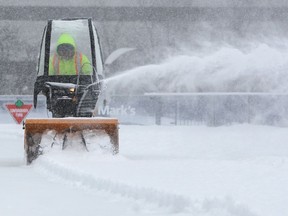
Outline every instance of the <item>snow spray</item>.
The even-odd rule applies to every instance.
[[[130,70],[124,71],[106,80],[110,88],[117,92],[130,93],[157,92],[283,92],[287,92],[288,88],[288,77],[287,73],[288,69],[288,47],[285,43],[281,48],[262,43],[263,44],[255,44],[249,48],[244,49],[240,49],[230,46],[224,46],[213,49],[212,48],[208,51],[194,52],[189,51],[185,54],[177,55],[168,58],[158,64],[141,66]]]

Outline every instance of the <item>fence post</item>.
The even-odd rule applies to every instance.
[[[163,104],[161,98],[162,97],[155,97],[155,124],[157,125],[161,125],[162,109]]]
[[[175,122],[174,120],[176,126],[177,124],[178,126],[179,114],[179,101],[180,100],[176,99],[175,108]]]
[[[247,117],[248,123],[249,125],[250,123],[250,97],[248,94],[247,103],[247,116],[248,118]]]

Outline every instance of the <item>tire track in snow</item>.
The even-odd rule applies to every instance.
[[[110,192],[110,193],[119,195],[123,197],[131,198],[137,200],[142,200],[148,203],[156,204],[160,207],[165,207],[171,209],[172,212],[182,212],[186,210],[190,205],[190,198],[170,193],[163,192],[152,188],[137,187],[111,180],[102,178],[98,178],[90,174],[86,173],[81,173],[80,171],[69,168],[49,160],[41,158],[37,162],[33,167],[50,176],[52,175],[60,179],[72,184],[101,191]]]
[[[75,170],[47,158],[39,158],[36,164],[33,165],[33,168],[51,177],[52,176],[65,182],[74,185],[82,187],[106,192],[139,201],[143,201],[169,209],[171,213],[182,213],[190,215],[205,216],[257,216],[257,215],[253,213],[245,206],[235,203],[231,198],[221,199],[206,199],[202,201],[192,201],[189,197],[166,192],[151,188],[139,187],[134,186],[107,179],[96,177],[88,173],[84,173],[78,170]]]

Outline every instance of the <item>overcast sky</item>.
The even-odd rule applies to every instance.
[[[76,0],[49,0],[51,1],[43,0],[8,0],[10,1],[4,0],[0,0],[0,5],[3,6],[30,6],[28,5],[35,6],[68,6],[66,5],[73,6],[169,6],[176,6],[185,7],[189,6],[198,7],[236,7],[240,6],[240,7],[244,6],[265,7],[279,7],[288,6],[288,0],[227,0],[80,0],[82,1]]]

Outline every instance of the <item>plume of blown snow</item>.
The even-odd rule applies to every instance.
[[[125,71],[107,79],[108,84],[110,89],[119,93],[132,94],[150,92],[287,92],[288,70],[288,43],[285,43],[281,46],[272,46],[265,43],[260,44],[255,44],[247,49],[240,49],[227,45],[216,48],[211,47],[210,51],[192,52],[188,52],[185,54],[175,55],[166,59],[159,64],[147,65],[135,68],[131,70]]]

